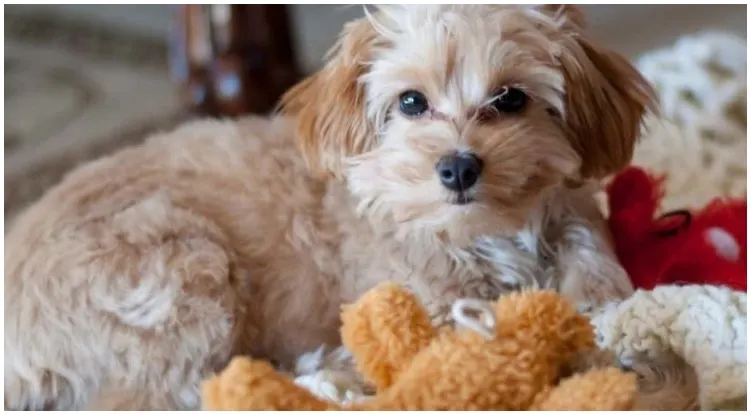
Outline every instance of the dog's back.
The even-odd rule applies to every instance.
[[[83,409],[98,392],[97,406],[151,407],[151,395],[118,392],[119,388],[162,391],[157,407],[190,409],[198,406],[198,383],[203,376],[222,364],[235,347],[243,318],[242,296],[248,296],[248,275],[236,266],[235,235],[262,237],[276,223],[267,216],[247,212],[264,207],[247,183],[253,180],[296,180],[293,170],[280,173],[273,169],[281,162],[268,155],[267,150],[291,145],[270,121],[253,119],[235,122],[197,121],[76,169],[20,216],[5,238],[5,407],[9,409]],[[240,230],[238,217],[258,222]],[[295,152],[276,150],[280,154],[295,158]],[[116,394],[98,391],[105,385]],[[249,164],[245,156],[259,160]]]

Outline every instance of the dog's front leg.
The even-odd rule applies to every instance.
[[[355,362],[351,353],[344,345],[332,348],[321,347],[314,351],[303,354],[297,361],[293,373],[295,377],[295,383],[309,390],[317,396],[321,398],[344,404],[355,401],[373,393],[371,385],[357,372]]]
[[[619,263],[608,237],[604,225],[604,221],[577,218],[561,225],[560,239],[557,244],[556,264],[558,279],[558,290],[565,296],[580,305],[597,305],[608,301],[624,299],[633,293],[634,289],[629,277],[625,271]]]

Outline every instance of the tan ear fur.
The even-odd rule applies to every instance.
[[[342,163],[345,158],[364,152],[372,145],[375,138],[374,128],[366,117],[365,92],[358,79],[366,72],[373,47],[381,37],[366,18],[346,24],[338,41],[329,54],[330,58],[322,69],[290,89],[281,99],[281,109],[283,113],[296,117],[298,146],[313,173],[329,177],[340,177],[342,172]]]
[[[582,29],[587,29],[588,24],[587,23],[586,18],[582,10],[577,5],[557,4],[547,4],[540,7],[543,12],[548,15],[553,16],[555,20],[565,19],[568,25],[574,25]]]
[[[626,58],[595,43],[583,29],[586,25],[581,11],[576,6],[547,6],[564,18],[564,38],[560,40],[561,49],[559,58],[565,79],[566,91],[565,105],[566,109],[565,119],[570,131],[570,140],[582,158],[581,176],[585,178],[602,178],[625,167],[631,160],[643,119],[647,111],[657,112],[653,87]]]

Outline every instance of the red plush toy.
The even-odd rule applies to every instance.
[[[670,284],[701,284],[724,285],[746,292],[747,283],[746,256],[747,203],[745,199],[717,198],[700,211],[674,211],[657,216],[660,201],[663,196],[662,178],[655,177],[637,167],[629,167],[614,178],[607,188],[610,213],[609,223],[619,259],[631,278],[635,288],[651,289],[657,285]]]

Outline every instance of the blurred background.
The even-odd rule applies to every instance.
[[[248,112],[267,113],[280,93],[302,76],[317,69],[343,23],[363,14],[361,6],[312,5],[225,5],[203,6],[123,5],[26,5],[5,7],[5,208],[6,220],[38,196],[76,164],[140,141],[149,132],[164,130],[196,114],[231,116]],[[746,5],[584,5],[593,33],[603,42],[634,59],[650,51],[672,45],[683,36],[714,30],[746,38],[747,16]]]

